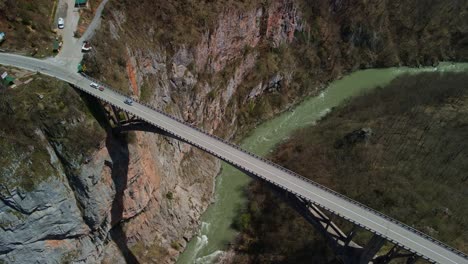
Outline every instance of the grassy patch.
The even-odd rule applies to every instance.
[[[149,263],[155,260],[160,259],[164,256],[167,256],[168,253],[166,248],[165,248],[160,245],[155,244],[148,246],[146,245],[142,242],[137,242],[137,243],[130,248],[130,249],[135,256],[137,256],[140,263]]]
[[[172,192],[170,191],[166,193],[166,198],[169,200],[173,200],[174,198],[174,196]]]
[[[54,7],[54,1],[46,0],[31,1],[25,0],[17,0],[13,1],[0,1],[0,30],[6,33],[6,40],[1,44],[0,48],[8,50],[24,52],[30,55],[34,55],[40,57],[48,56],[52,54],[53,40],[55,36],[52,30],[54,23],[53,19],[54,13],[50,12]]]
[[[173,241],[171,244],[171,247],[176,250],[180,250],[180,245],[177,241]]]
[[[162,2],[157,2],[149,0],[140,1],[137,6],[133,1],[126,0],[113,3],[117,10],[134,10],[132,13],[126,12],[129,16],[127,20],[128,25],[132,28],[140,28],[145,31],[150,30],[155,30],[155,38],[162,43],[166,43],[170,45],[189,44],[197,43],[205,30],[213,28],[222,11],[232,7],[242,11],[256,6],[263,1],[256,0],[254,1],[245,1],[223,0],[219,1],[187,0],[173,0]],[[150,15],[141,15],[143,14],[152,14]]]
[[[140,100],[143,102],[149,103],[151,101],[154,91],[151,87],[148,82],[144,82],[144,83],[141,87],[140,96]]]

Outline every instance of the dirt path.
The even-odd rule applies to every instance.
[[[96,29],[100,26],[101,18],[102,13],[104,8],[108,1],[109,0],[103,0],[96,10],[96,13],[92,21],[83,35],[80,39],[81,42],[89,39],[92,38],[93,35]]]

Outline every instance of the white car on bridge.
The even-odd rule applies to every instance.
[[[63,29],[64,27],[64,19],[60,17],[59,19],[58,17],[58,27],[59,29]]]

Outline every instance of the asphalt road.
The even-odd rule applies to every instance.
[[[468,264],[468,259],[448,248],[439,244],[396,221],[384,216],[349,199],[297,176],[261,159],[248,154],[237,148],[223,142],[209,135],[199,131],[168,116],[136,102],[131,106],[124,103],[125,97],[107,88],[102,92],[89,86],[91,81],[76,73],[72,72],[49,61],[44,61],[22,56],[0,53],[0,64],[13,66],[43,73],[73,84],[83,91],[124,110],[138,117],[143,120],[156,126],[195,146],[208,152],[229,163],[241,168],[294,194],[365,228],[431,261],[446,264]]]

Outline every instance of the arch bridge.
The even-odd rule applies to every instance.
[[[177,139],[200,149],[232,165],[249,175],[266,183],[326,237],[328,242],[340,258],[346,263],[387,263],[396,258],[406,258],[407,263],[413,263],[419,258],[435,263],[452,264],[468,264],[468,256],[461,252],[448,246],[413,228],[338,193],[269,161],[215,136],[209,134],[185,122],[143,103],[137,102],[130,105],[124,103],[126,96],[102,84],[106,87],[103,92],[89,86],[91,82],[98,82],[87,76],[71,72],[66,68],[48,61],[40,60],[16,55],[0,53],[0,64],[12,66],[42,73],[62,80],[69,83],[78,89],[98,99],[104,104],[108,105],[108,117],[113,120],[117,132],[124,132],[134,130],[152,132]],[[352,241],[356,228],[345,234],[323,211],[331,213],[350,222],[356,227],[360,227],[373,233],[373,237],[363,246]],[[384,254],[379,253],[385,241],[391,242],[394,246],[391,250]]]

